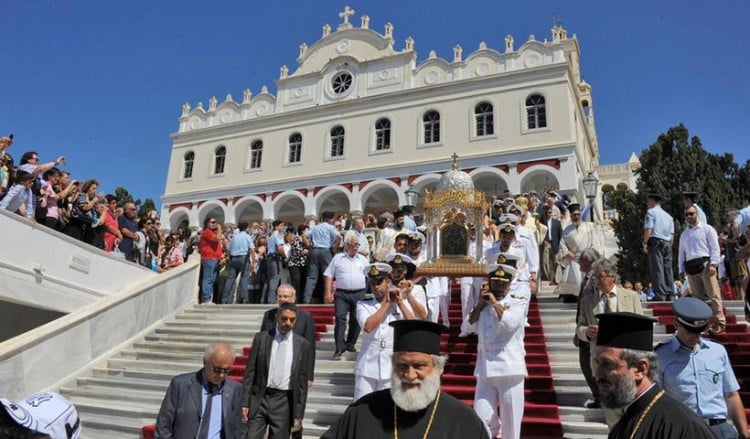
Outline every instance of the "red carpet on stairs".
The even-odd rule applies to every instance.
[[[525,342],[527,367],[530,375],[526,378],[524,415],[522,427],[522,437],[530,439],[562,437],[562,429],[545,340],[537,302],[533,300],[530,305],[528,319],[531,326],[526,328]],[[473,405],[476,381],[473,375],[476,353],[477,337],[473,336],[462,338],[458,337],[461,320],[460,290],[454,286],[452,290],[452,299],[449,311],[450,329],[443,337],[441,349],[450,354],[442,380],[443,390],[462,400],[469,405]],[[317,340],[328,331],[328,325],[334,325],[334,310],[332,306],[304,306],[299,306],[313,315]],[[241,383],[250,350],[249,346],[243,348],[242,354],[236,357],[229,377]],[[143,426],[142,433],[144,439],[153,439],[155,425]],[[327,358],[326,353],[319,353],[318,358]]]
[[[728,352],[733,369],[740,386],[740,394],[747,415],[750,420],[750,332],[745,324],[737,322],[737,317],[728,312],[725,307],[724,311],[727,322],[726,332],[706,337],[722,344]],[[654,315],[666,329],[666,333],[671,334],[675,332],[675,318],[671,303],[648,304]]]
[[[562,437],[562,427],[558,405],[556,399],[551,371],[538,304],[534,298],[529,306],[528,321],[531,326],[526,328],[525,343],[528,374],[525,384],[525,403],[521,437],[530,439]],[[441,349],[450,355],[442,380],[442,389],[472,406],[477,382],[473,374],[476,355],[477,336],[459,338],[461,320],[460,289],[453,284],[449,315],[450,327],[448,333],[443,335]]]

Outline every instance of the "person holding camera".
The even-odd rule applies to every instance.
[[[423,286],[412,281],[413,276],[417,266],[416,262],[411,258],[404,254],[396,253],[388,257],[386,261],[392,269],[390,274],[391,288],[398,288],[401,294],[401,299],[407,301],[414,313],[416,318],[420,320],[428,320],[429,309],[428,308],[428,300],[426,290]]]
[[[354,402],[372,392],[389,388],[392,370],[391,359],[393,352],[393,328],[388,324],[393,321],[404,319],[412,320],[416,318],[408,301],[404,300],[404,293],[397,287],[391,285],[389,276],[393,270],[390,265],[382,263],[374,263],[367,266],[364,271],[368,279],[373,298],[358,302],[356,311],[357,319],[364,333],[361,348],[357,356],[355,371]]]
[[[481,299],[469,316],[469,324],[477,324],[478,339],[476,364],[474,374],[477,380],[474,402],[474,410],[484,423],[492,437],[497,437],[500,430],[504,439],[520,438],[524,404],[524,380],[527,373],[523,340],[525,333],[525,324],[529,303],[528,296],[511,293],[511,284],[517,281],[516,268],[505,264],[489,264],[487,280],[482,285],[480,292]]]

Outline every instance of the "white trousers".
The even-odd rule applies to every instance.
[[[462,277],[460,281],[462,313],[462,321],[460,331],[465,334],[476,333],[476,325],[471,325],[469,322],[469,316],[471,312],[477,304],[478,299],[473,284],[473,277]]]
[[[477,377],[477,382],[474,403],[474,409],[487,428],[491,438],[497,437],[498,432],[502,431],[502,439],[519,439],[521,434],[521,427],[524,408],[524,376],[518,375],[485,378]],[[498,404],[500,405],[498,417]]]
[[[437,324],[439,316],[442,317],[442,322],[446,327],[450,327],[449,313],[450,299],[450,294],[448,282],[448,278],[443,276],[431,279],[434,283],[428,292],[427,302],[428,306],[428,314],[427,319]],[[433,289],[439,289],[439,295],[436,295],[436,291]],[[428,297],[431,293],[432,297]]]
[[[355,402],[364,396],[375,391],[387,389],[391,387],[391,382],[390,378],[386,379],[379,379],[366,377],[359,375],[355,375],[354,392],[354,400]]]

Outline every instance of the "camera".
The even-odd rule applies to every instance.
[[[492,299],[492,295],[490,294],[482,294],[484,295],[482,297],[484,301],[491,301]]]

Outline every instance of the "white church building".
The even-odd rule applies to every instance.
[[[488,197],[507,189],[515,194],[554,187],[575,200],[583,201],[582,176],[597,170],[599,157],[590,85],[581,79],[579,42],[560,25],[552,26],[550,40],[530,36],[519,44],[510,34],[504,38],[504,47],[495,50],[483,42],[472,51],[455,45],[452,59],[439,58],[433,51],[420,61],[412,37],[397,43],[393,24],[387,23],[381,33],[369,27],[369,16],[353,17],[354,11],[346,7],[335,30],[325,24],[320,40],[311,45],[301,44],[296,68],[281,67],[274,94],[264,86],[257,95],[246,90],[240,103],[228,95],[222,103],[211,97],[208,106],[184,104],[173,143],[161,214],[164,224],[173,229],[187,220],[190,226],[201,226],[208,215],[225,222],[280,219],[298,224],[304,219],[316,219],[323,210],[358,215],[393,210],[406,203],[405,191],[432,189],[442,173],[450,169],[452,154],[457,154],[459,167],[471,176],[477,189],[485,190]]]

